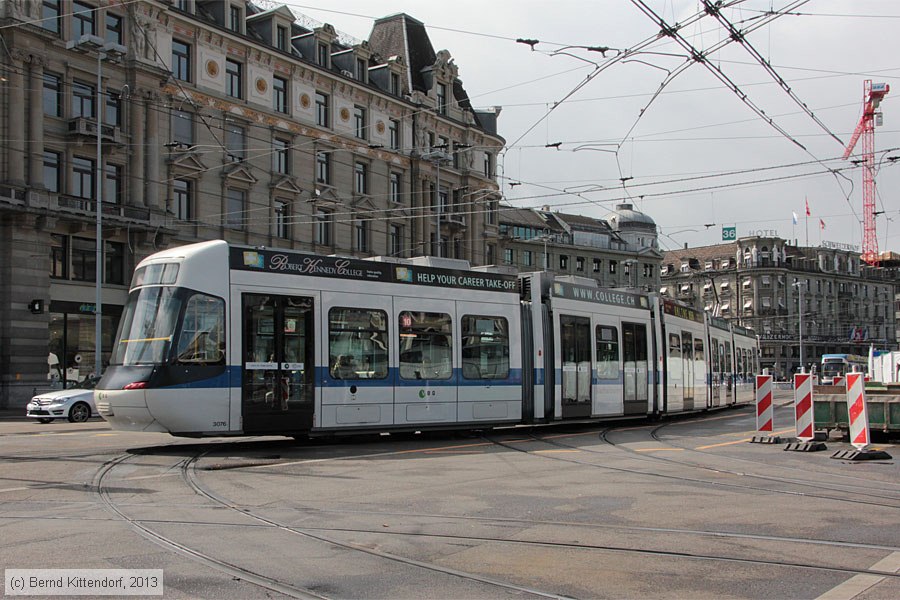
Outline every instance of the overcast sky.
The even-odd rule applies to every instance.
[[[425,23],[435,50],[449,49],[474,107],[502,106],[498,132],[507,140],[506,154],[499,159],[501,182],[507,202],[526,208],[548,204],[556,210],[603,218],[618,202],[629,199],[658,223],[663,249],[721,243],[723,226],[736,226],[738,238],[757,230],[773,230],[783,237],[816,246],[823,240],[861,246],[862,169],[840,158],[861,116],[864,79],[894,85],[900,72],[900,2],[889,0],[812,0],[760,27],[766,12],[797,4],[788,0],[747,0],[721,12],[738,29],[756,28],[745,38],[816,118],[809,116],[742,45],[730,42],[708,57],[778,129],[768,124],[701,64],[695,62],[677,76],[647,105],[663,81],[686,62],[684,49],[671,39],[659,39],[640,52],[595,71],[622,50],[633,49],[654,37],[660,28],[629,0],[459,0],[441,3],[410,0],[344,0],[340,3],[286,2],[291,8],[359,39],[368,38],[373,19],[402,11]],[[900,207],[896,201],[900,164],[886,159],[900,154],[900,131],[900,86],[883,101],[884,124],[875,133],[878,194],[876,208],[879,249],[900,251]],[[703,52],[728,39],[727,31],[710,15],[679,30],[687,42]],[[684,22],[700,10],[698,0],[643,0],[649,8],[669,23]],[[608,47],[607,58],[577,46]],[[514,42],[516,38],[540,40],[534,47]],[[546,114],[582,83],[581,89]],[[798,213],[799,223],[792,225],[792,211]],[[860,157],[861,140],[851,159]],[[812,216],[806,219],[806,199]]]

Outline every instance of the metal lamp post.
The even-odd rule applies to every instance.
[[[114,42],[107,42],[97,35],[85,34],[78,39],[67,42],[66,49],[84,52],[96,52],[96,68],[97,82],[95,108],[97,118],[96,129],[95,199],[96,204],[95,281],[95,357],[94,375],[99,376],[102,372],[102,297],[103,263],[102,214],[103,171],[102,162],[102,131],[104,106],[102,100],[102,60],[118,58],[126,53],[126,48]]]

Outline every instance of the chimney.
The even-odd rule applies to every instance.
[[[688,248],[688,244],[686,241],[684,244],[684,249],[687,250]]]

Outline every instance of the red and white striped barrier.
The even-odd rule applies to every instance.
[[[849,419],[850,443],[862,452],[870,444],[869,426],[865,396],[864,379],[864,373],[850,373],[846,375],[847,385],[847,399]]]
[[[812,441],[814,437],[812,390],[812,377],[808,374],[794,374],[794,398],[796,433],[796,437],[800,440],[805,442]]]
[[[844,377],[842,376],[834,376],[832,384],[833,386],[837,386],[844,385]]]
[[[772,400],[773,384],[773,376],[769,375],[756,375],[756,417],[757,431],[761,433],[773,433],[773,415],[774,413]]]

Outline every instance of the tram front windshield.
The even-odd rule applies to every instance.
[[[155,286],[133,289],[125,307],[116,344],[111,359],[111,365],[150,365],[164,363],[169,353],[182,303],[183,291],[176,287]]]
[[[844,376],[847,369],[845,362],[837,360],[839,361],[827,361],[822,364],[822,376],[827,377]]]

